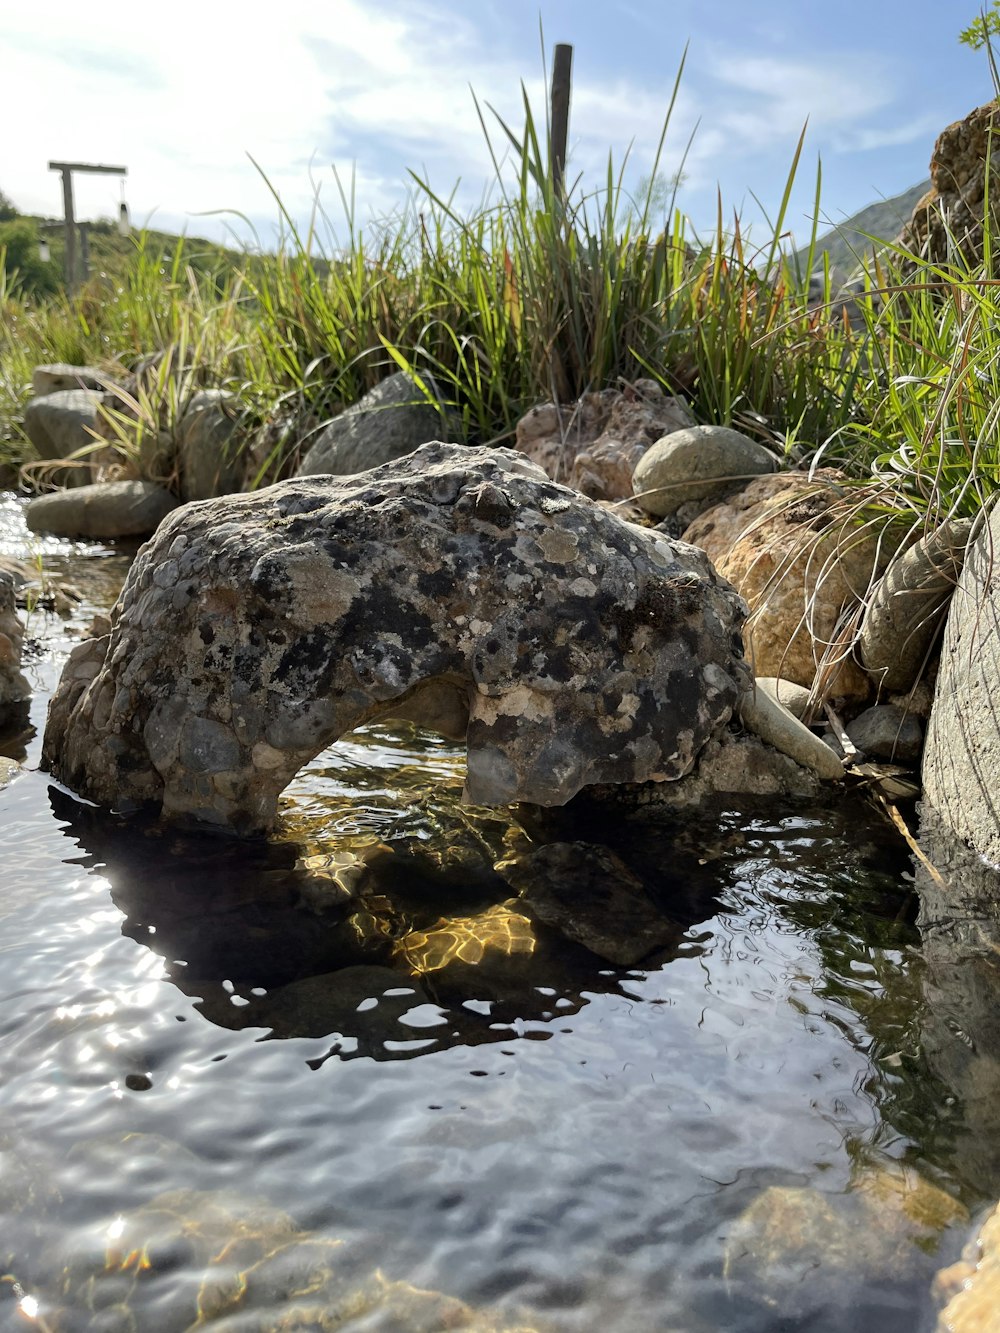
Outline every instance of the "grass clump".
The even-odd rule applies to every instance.
[[[115,379],[151,353],[160,353],[156,374],[136,383],[111,416],[118,450],[135,464],[145,435],[171,430],[192,391],[207,384],[232,389],[244,404],[256,484],[288,474],[317,426],[400,366],[433,401],[432,376],[452,433],[469,442],[511,442],[519,415],[539,401],[574,402],[583,392],[648,375],[688,399],[698,420],[741,427],[798,464],[832,462],[883,490],[886,516],[976,512],[1000,486],[996,440],[1000,381],[996,283],[990,243],[979,266],[919,266],[907,274],[901,254],[885,250],[850,318],[835,304],[826,273],[826,309],[808,301],[816,233],[799,263],[787,253],[787,212],[803,146],[797,145],[784,193],[763,245],[751,241],[739,218],[727,218],[720,199],[713,232],[698,236],[673,200],[662,225],[654,221],[656,182],[680,71],[644,196],[633,201],[624,185],[626,164],[610,161],[598,186],[556,184],[549,168],[548,127],[537,123],[526,95],[520,133],[476,104],[496,172],[492,195],[468,216],[416,174],[406,208],[362,229],[356,221],[352,184],[339,182],[344,240],[318,206],[302,231],[274,193],[282,231],[275,254],[229,252],[140,232],[122,264],[93,278],[72,303],[63,293],[33,298],[11,278],[0,284],[0,461],[16,465],[31,455],[19,426],[34,364],[54,360],[97,365]],[[821,177],[817,173],[814,216],[820,216]]]

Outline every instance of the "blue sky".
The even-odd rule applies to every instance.
[[[957,32],[975,16],[976,0],[823,0],[667,0],[656,5],[637,0],[368,0],[278,0],[255,18],[246,4],[177,0],[166,6],[97,0],[91,5],[52,0],[42,8],[0,9],[0,103],[5,131],[0,186],[23,210],[61,214],[59,178],[45,168],[50,157],[128,165],[127,196],[134,217],[166,228],[222,236],[226,220],[201,214],[234,209],[251,218],[265,242],[272,238],[276,208],[247,154],[258,161],[295,216],[306,217],[315,185],[328,211],[340,215],[331,163],[356,180],[358,219],[386,212],[404,200],[411,167],[446,194],[461,179],[458,199],[469,206],[480,198],[491,167],[469,88],[520,128],[520,80],[524,81],[539,114],[545,109],[539,24],[549,47],[562,40],[575,46],[569,172],[599,185],[610,148],[619,163],[631,144],[628,180],[648,172],[682,51],[689,53],[663,165],[673,171],[694,129],[679,203],[701,227],[713,221],[717,187],[728,211],[754,216],[753,194],[776,210],[799,132],[808,118],[806,145],[790,217],[796,231],[809,229],[817,157],[823,158],[823,214],[834,222],[879,197],[890,197],[923,179],[936,132],[991,96],[986,58],[958,44]],[[78,213],[86,218],[117,213],[120,185],[110,177],[78,178]]]

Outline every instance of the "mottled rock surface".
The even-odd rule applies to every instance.
[[[441,412],[430,403],[406,372],[399,371],[385,379],[325,426],[319,433],[298,469],[299,477],[326,474],[353,475],[404,456],[426,443],[441,438],[445,425]],[[424,380],[433,393],[435,384],[428,378]]]
[[[744,485],[747,480],[776,470],[777,460],[762,444],[730,428],[710,425],[700,425],[677,431],[659,440],[643,456],[635,468],[632,480],[635,496],[644,510],[657,517],[667,516],[692,503],[716,500]]]
[[[737,735],[728,730],[709,740],[700,752],[696,768],[677,782],[643,784],[636,786],[597,786],[583,796],[593,799],[592,810],[603,817],[606,811],[640,814],[644,817],[671,816],[678,811],[698,811],[718,797],[815,797],[820,791],[819,775],[757,736],[747,733]]]
[[[25,518],[29,530],[70,537],[113,538],[151,535],[165,515],[177,507],[177,500],[164,488],[152,482],[128,481],[96,483],[38,497],[26,505]]]
[[[721,575],[735,585],[752,609],[747,628],[747,648],[757,676],[781,676],[809,688],[819,669],[824,669],[826,695],[864,701],[872,691],[871,680],[849,654],[854,622],[873,577],[890,554],[848,511],[837,473],[819,472],[813,481],[799,473],[783,473],[754,480],[732,499],[706,511],[685,530],[684,539],[704,549]]]
[[[667,434],[695,424],[693,416],[683,399],[666,395],[656,382],[642,379],[622,390],[610,389],[585,394],[574,404],[562,407],[550,402],[531,409],[517,424],[516,447],[541,467],[553,480],[568,484],[594,499],[615,500],[631,497],[633,471],[650,446]]]
[[[997,584],[996,563],[1000,546],[1000,512],[995,508],[969,549],[948,613],[922,767],[924,799],[956,837],[967,842],[995,866],[1000,866],[1000,621],[1000,591]]]
[[[929,1256],[948,1230],[966,1222],[969,1214],[956,1201],[910,1168],[862,1166],[857,1170],[848,1194],[825,1194],[812,1187],[772,1186],[764,1190],[732,1225],[726,1241],[725,1270],[728,1280],[805,1328],[827,1324],[823,1311],[841,1309],[857,1282],[913,1283],[926,1273]],[[871,1327],[863,1318],[857,1327]]]
[[[30,698],[30,687],[20,669],[24,630],[18,615],[15,600],[15,581],[9,573],[0,571],[0,721],[12,706]]]
[[[727,723],[750,681],[739,634],[746,607],[700,552],[621,521],[546,477],[517,453],[434,443],[405,458],[351,479],[300,478],[254,493],[186,506],[167,518],[131,568],[109,635],[83,643],[71,654],[52,704],[45,739],[45,762],[60,778],[98,802],[160,801],[164,812],[247,832],[270,827],[280,791],[303,765],[342,735],[379,715],[420,716],[419,698],[432,685],[435,714],[450,691],[452,720],[468,717],[466,797],[479,804],[563,804],[585,784],[676,780],[691,770],[704,743]]]

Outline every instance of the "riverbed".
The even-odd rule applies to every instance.
[[[40,559],[47,576],[80,592],[68,613],[31,609],[25,669],[34,689],[30,718],[0,737],[0,751],[27,765],[0,798],[0,1328],[81,1329],[517,1329],[628,1333],[657,1330],[833,1333],[933,1329],[932,1276],[957,1256],[979,1211],[1000,1194],[1000,1165],[981,1106],[1000,1103],[1000,1074],[929,982],[910,853],[861,790],[811,805],[724,803],[698,820],[572,819],[544,833],[520,812],[466,810],[459,803],[464,757],[454,745],[410,727],[368,727],[317,757],[286,791],[278,833],[251,844],[162,826],[150,817],[97,810],[37,771],[46,703],[68,651],[117,594],[130,553],[52,539],[37,547],[24,531],[17,499],[0,503],[0,553]],[[592,888],[609,865],[627,867],[656,911],[645,952],[628,965],[592,915],[531,911],[496,866],[549,840],[574,845],[566,874]],[[959,1027],[962,1062],[943,1056],[940,1033]],[[970,1122],[970,1081],[981,1095]]]

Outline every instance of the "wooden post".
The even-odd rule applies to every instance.
[[[68,167],[62,167],[61,172],[64,212],[65,250],[64,263],[65,279],[68,293],[72,298],[76,289],[76,231],[72,182],[72,173]]]
[[[565,187],[564,177],[567,148],[573,47],[568,44],[556,44],[554,55],[551,94],[551,121],[550,165],[554,191],[558,194],[563,194]]]
[[[127,168],[110,165],[55,161],[49,161],[48,169],[61,172],[64,208],[65,244],[65,273],[68,292],[71,297],[75,294],[77,286],[76,235],[72,181],[72,173],[76,171],[94,174],[112,174],[122,176],[127,175]]]

